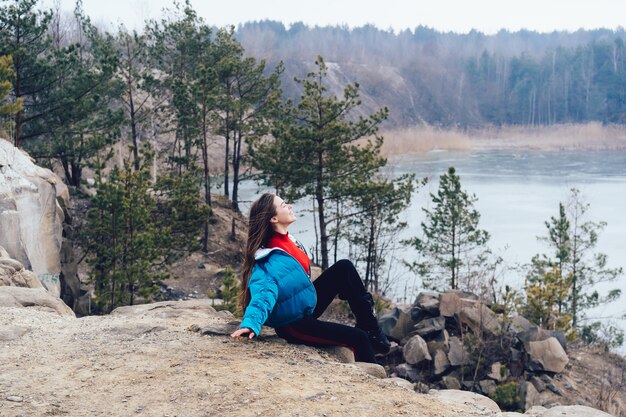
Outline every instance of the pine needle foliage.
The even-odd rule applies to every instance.
[[[423,260],[415,262],[410,265],[411,269],[422,277],[424,286],[430,289],[440,290],[447,287],[452,289],[466,288],[484,265],[488,249],[486,245],[489,239],[489,233],[479,228],[480,213],[473,207],[477,199],[475,195],[471,195],[462,189],[460,178],[454,167],[449,167],[446,173],[441,176],[438,190],[436,194],[431,194],[433,209],[423,209],[426,217],[421,225],[422,235],[407,242],[417,250]]]

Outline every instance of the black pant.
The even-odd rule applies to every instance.
[[[349,260],[340,260],[325,271],[313,282],[317,295],[317,303],[313,315],[306,317],[287,326],[275,329],[277,334],[291,343],[296,343],[314,346],[345,346],[352,349],[357,361],[376,363],[374,353],[367,333],[360,328],[318,320],[319,316],[324,312],[337,294],[340,299],[348,301],[357,319],[357,325],[375,320],[372,313],[372,306],[366,300],[367,293],[357,271]]]

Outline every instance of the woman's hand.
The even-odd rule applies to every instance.
[[[256,336],[254,332],[251,329],[247,328],[240,328],[231,334],[230,336],[234,338],[245,336],[247,333],[250,340]]]

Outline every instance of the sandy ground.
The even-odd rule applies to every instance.
[[[491,400],[476,394],[454,391],[434,391],[433,395],[418,394],[404,381],[374,378],[354,364],[341,363],[329,352],[304,346],[288,345],[269,330],[253,341],[234,340],[226,336],[238,323],[228,312],[215,312],[205,300],[180,301],[122,308],[107,316],[91,316],[77,319],[31,308],[0,308],[0,417],[53,416],[256,416],[421,416],[438,417],[485,416],[498,417],[503,414],[490,408]],[[606,410],[615,416],[624,416],[625,403],[623,358],[581,348],[570,352],[570,363],[564,373],[553,380],[563,394],[554,401],[564,404],[582,404]],[[214,329],[208,336],[206,329]]]
[[[77,319],[31,309],[1,308],[0,316],[0,416],[155,416],[337,416],[451,416],[456,413],[436,400],[366,374],[354,365],[332,362],[326,354],[315,349],[286,345],[271,337],[247,343],[224,336],[204,336],[188,329],[190,325],[204,326],[213,323],[224,323],[228,315],[190,310],[134,316],[94,316]]]

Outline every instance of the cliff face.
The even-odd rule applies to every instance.
[[[58,176],[49,170],[39,167],[33,163],[29,156],[5,140],[0,139],[0,246],[4,247],[11,257],[22,263],[26,269],[32,270],[47,289],[56,296],[60,295],[61,289],[60,278],[61,268],[60,251],[62,243],[62,227],[65,216],[61,204],[69,205],[69,192]]]
[[[51,171],[37,166],[26,153],[16,148],[8,141],[0,139],[0,246],[5,249],[9,257],[17,260],[28,270],[32,271],[43,285],[53,296],[60,297],[72,308],[80,294],[80,284],[77,278],[70,240],[71,234],[70,217],[68,213],[69,201],[69,192],[61,179]]]
[[[521,416],[516,413],[502,413],[492,400],[473,393],[450,390],[421,394],[414,392],[412,383],[395,378],[375,378],[353,363],[338,363],[338,357],[328,351],[287,344],[269,332],[250,342],[232,340],[226,334],[238,324],[229,313],[216,312],[203,299],[180,302],[165,302],[117,309],[112,315],[75,318],[29,308],[0,308],[0,403],[0,415],[48,416],[53,415],[84,416],[119,416],[138,415],[161,416],[348,416],[493,416]],[[578,406],[536,410],[528,416],[609,416],[591,408]]]

